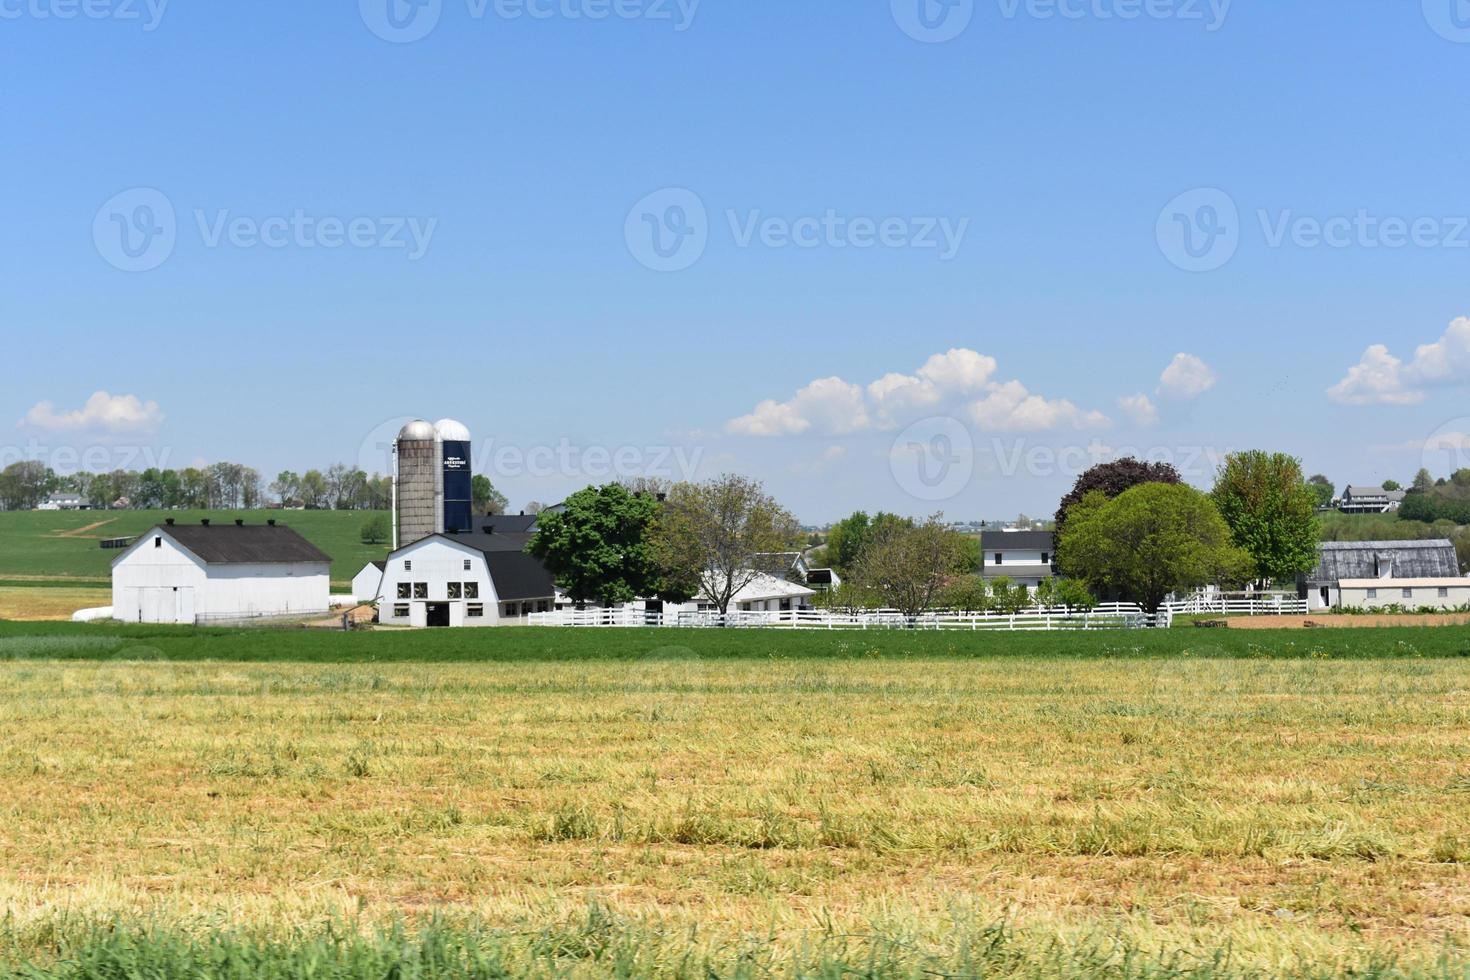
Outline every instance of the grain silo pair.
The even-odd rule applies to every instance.
[[[473,505],[471,435],[467,427],[457,421],[446,419],[433,424],[423,420],[412,421],[401,429],[394,446],[393,550],[436,534],[470,532],[473,527]]]

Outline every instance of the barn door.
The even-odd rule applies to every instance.
[[[178,588],[176,592],[176,615],[175,622],[180,624],[191,625],[195,623],[196,615],[194,588]]]

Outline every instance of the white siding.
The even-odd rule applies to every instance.
[[[448,605],[450,627],[489,627],[501,624],[500,603],[487,569],[483,554],[476,549],[440,538],[429,538],[408,546],[390,556],[382,581],[382,600],[379,607],[379,623],[423,628],[428,625],[429,607]],[[463,599],[463,585],[471,582],[477,587],[478,599]],[[461,599],[450,599],[448,588],[452,582],[461,586]],[[470,605],[483,606],[484,615],[475,619],[469,616]],[[425,585],[426,598],[414,598],[414,585]],[[399,597],[401,586],[407,586],[408,598]],[[407,606],[408,616],[398,615]]]
[[[355,601],[360,604],[370,604],[381,596],[380,589],[383,577],[383,572],[370,562],[352,581],[352,591]]]
[[[114,616],[121,621],[186,624],[214,619],[325,614],[329,607],[330,567],[327,563],[205,564],[161,530],[148,533],[114,561],[112,578]]]

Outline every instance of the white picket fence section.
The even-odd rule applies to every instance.
[[[1175,616],[1268,616],[1305,615],[1310,611],[1307,600],[1293,595],[1276,593],[1249,594],[1197,593],[1181,601],[1164,604],[1158,612],[1159,626],[1170,626]]]
[[[749,612],[732,612],[724,616],[714,612],[686,612],[668,615],[629,608],[574,610],[531,614],[528,619],[529,626],[554,627],[650,628],[765,628],[809,630],[1037,631],[1141,629],[1153,625],[1153,619],[1134,603],[1110,603],[1088,611],[1063,608],[1033,608],[1016,614],[934,611],[912,619],[895,610],[804,610]]]

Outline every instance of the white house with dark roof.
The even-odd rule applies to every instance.
[[[389,555],[381,580],[378,619],[381,624],[417,627],[484,627],[522,623],[533,612],[546,612],[554,609],[556,591],[553,577],[540,561],[523,551],[531,535],[527,530],[497,530],[506,527],[519,527],[523,522],[486,518],[478,531],[464,534],[437,534],[408,545]]]
[[[982,534],[983,576],[987,582],[1003,577],[1009,579],[1013,585],[1020,585],[1034,591],[1045,581],[1055,577],[1055,534],[1049,531],[988,531]]]
[[[258,525],[210,523],[182,525],[171,520],[143,534],[112,561],[113,617],[128,623],[203,624],[280,617],[309,617],[327,613],[330,602],[330,558],[292,529],[272,523]]]

